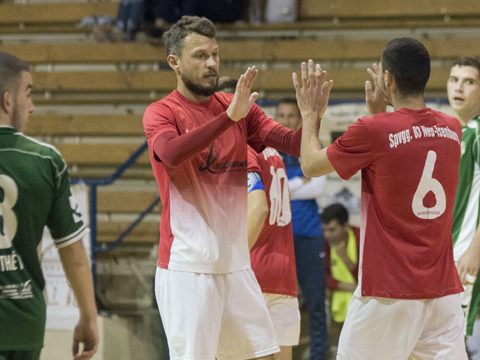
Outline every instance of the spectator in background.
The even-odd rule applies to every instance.
[[[349,215],[347,209],[339,203],[328,205],[322,212],[323,228],[324,238],[326,242],[326,274],[327,286],[331,290],[330,303],[330,327],[329,338],[330,348],[336,350],[341,329],[346,316],[350,300],[357,285],[358,273],[359,229],[349,225]]]
[[[120,0],[119,7],[117,17],[115,23],[115,28],[119,36],[111,40],[134,41],[139,30],[143,22],[144,16],[144,4],[143,0]]]
[[[243,19],[245,11],[245,0],[153,0],[149,0],[153,19],[153,28],[149,34],[155,37],[161,37],[163,33],[169,29],[172,23],[176,22],[184,15],[205,17],[216,23],[231,23]],[[147,13],[147,17],[152,17]]]
[[[282,155],[287,172],[291,203],[293,231],[298,281],[310,317],[310,360],[321,360],[325,359],[328,346],[328,341],[325,307],[325,294],[324,249],[321,218],[318,212],[318,207],[315,199],[322,193],[325,185],[325,177],[308,178],[303,175],[298,158],[288,155]],[[300,113],[295,99],[282,99],[277,106],[275,119],[281,124],[293,130],[298,129],[301,123]]]

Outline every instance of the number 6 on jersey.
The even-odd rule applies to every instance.
[[[437,157],[436,151],[428,151],[425,164],[421,178],[414,195],[412,203],[412,210],[414,215],[422,219],[431,220],[437,218],[443,214],[446,208],[446,196],[444,188],[438,180],[432,177],[433,172]],[[435,205],[431,207],[426,207],[423,201],[425,197],[430,191],[434,194],[436,201]]]

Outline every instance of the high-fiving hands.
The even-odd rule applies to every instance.
[[[372,81],[368,80],[365,83],[365,98],[367,110],[370,114],[380,113],[386,111],[387,99],[386,95],[382,89],[381,84],[381,77],[380,68],[375,62],[371,68],[367,68],[368,73],[372,79]]]
[[[258,73],[258,71],[255,66],[251,66],[253,67],[248,67],[246,71],[241,75],[237,83],[235,92],[232,100],[229,106],[226,111],[227,114],[230,119],[236,122],[240,120],[248,114],[253,104],[260,95],[256,92],[252,92],[252,86],[255,79]]]
[[[324,70],[322,70],[319,64],[314,65],[314,61],[310,59],[307,63],[303,62],[301,64],[301,82],[300,82],[296,73],[291,74],[296,94],[297,102],[300,112],[304,121],[319,121],[325,112],[327,107],[330,93],[333,86],[333,80],[328,80],[328,73]]]

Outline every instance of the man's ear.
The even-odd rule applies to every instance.
[[[7,114],[11,113],[13,111],[14,99],[14,95],[12,91],[10,90],[6,90],[1,96],[0,101],[0,105],[3,112]]]
[[[167,62],[171,69],[175,71],[176,73],[179,66],[179,57],[176,55],[171,54],[167,56]]]
[[[392,85],[394,81],[393,76],[388,70],[385,70],[383,75],[384,79],[384,83],[387,88],[391,86]]]

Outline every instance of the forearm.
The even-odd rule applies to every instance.
[[[179,165],[190,158],[196,155],[210,144],[221,134],[236,122],[230,119],[225,112],[214,119],[184,134],[179,135],[174,132],[166,133],[157,138],[153,146],[155,155],[166,165],[170,167],[174,167]]]
[[[302,137],[302,128],[297,129],[295,131],[279,125],[272,129],[265,139],[264,145],[272,147],[282,152],[298,157],[300,154],[300,145]]]
[[[480,226],[478,227],[477,228],[474,237],[467,251],[472,252],[479,258],[480,258]]]
[[[318,177],[309,179],[310,180],[304,182],[303,185],[297,188],[290,191],[291,200],[307,200],[316,198],[322,194],[326,183],[326,179],[323,175],[322,177]]]
[[[317,176],[317,170],[318,166],[317,161],[321,148],[320,142],[318,137],[318,133],[320,125],[319,119],[312,119],[317,116],[315,113],[308,113],[306,114],[301,114],[304,121],[303,129],[301,139],[301,165],[303,173],[307,176]]]
[[[65,273],[76,299],[80,312],[81,321],[96,321],[97,311],[95,301],[92,275],[84,246],[82,241],[78,241],[70,245],[60,249],[59,248],[59,253]]]

